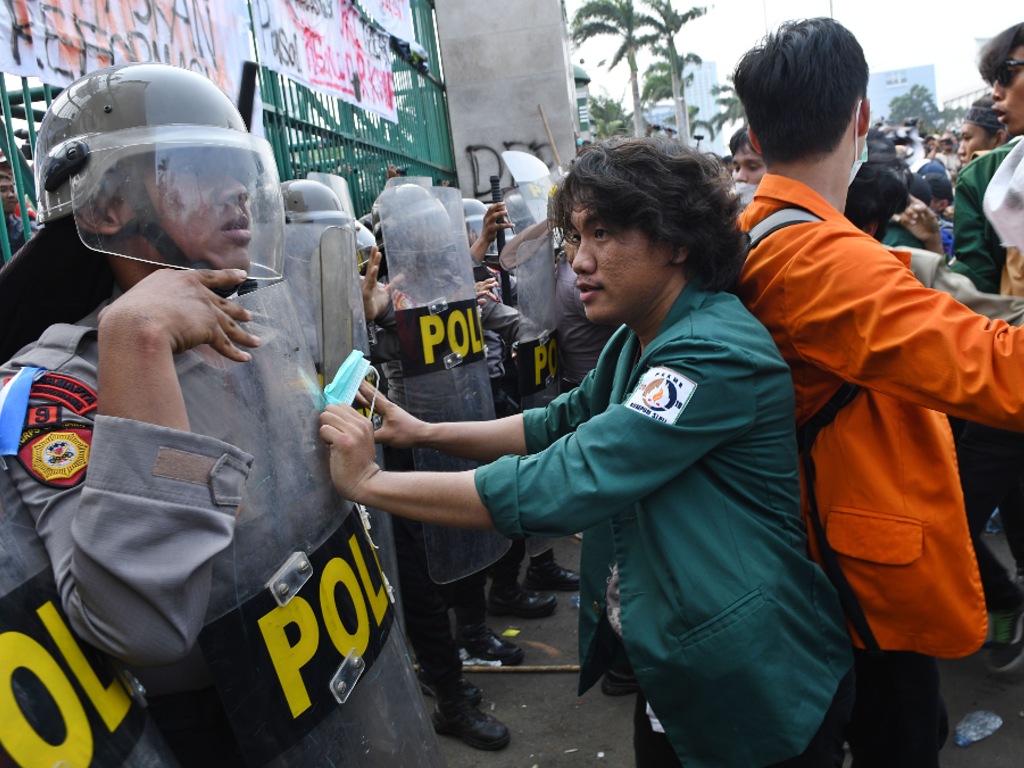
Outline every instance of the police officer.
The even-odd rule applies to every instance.
[[[264,443],[277,443],[307,456],[300,430],[271,426],[263,392],[277,394],[282,412],[310,420],[312,397],[285,399],[298,387],[254,377],[279,368],[295,334],[262,316],[263,340],[242,326],[257,317],[242,303],[280,294],[284,209],[270,144],[249,134],[232,102],[207,78],[172,66],[137,64],[99,70],[68,86],[52,104],[40,127],[35,173],[44,228],[0,273],[0,319],[6,328],[0,376],[28,384],[6,390],[3,405],[5,482],[14,490],[3,499],[31,518],[47,550],[67,622],[78,637],[131,668],[145,687],[149,710],[182,765],[243,765],[243,754],[257,744],[263,762],[288,754],[276,764],[324,764],[367,735],[367,726],[331,729],[340,702],[323,680],[315,722],[293,715],[260,722],[275,744],[235,738],[241,707],[224,707],[223,656],[257,660],[267,648],[237,644],[214,656],[219,624],[236,620],[231,611],[249,597],[232,573],[252,570],[261,600],[277,561],[276,547],[308,551],[318,577],[317,553],[280,519],[255,516],[268,505],[245,483],[255,457],[270,467]],[[366,548],[346,529],[339,498],[317,493],[314,460],[297,473],[281,471],[260,479],[264,488],[306,478],[301,502],[346,531],[345,546],[357,559],[362,583],[375,588],[373,652],[381,656],[402,641],[387,642],[392,613],[380,577],[368,574]],[[403,737],[381,748],[372,738],[364,746],[364,764],[440,764],[435,738],[420,706],[422,729],[401,721]],[[381,663],[366,684],[350,676],[345,684],[360,697],[391,672]],[[399,691],[405,711],[416,713],[414,676],[406,661],[407,689]],[[250,710],[266,712],[288,693],[268,688]],[[292,752],[315,727],[321,752]],[[237,557],[256,537],[263,546],[259,557]],[[355,665],[368,668],[375,661],[365,649]],[[302,630],[308,645],[317,627]]]
[[[46,331],[2,368],[4,376],[37,368],[27,399],[4,407],[25,409],[16,461],[6,461],[11,480],[49,552],[65,611],[76,635],[112,656],[139,667],[158,721],[167,700],[169,710],[179,710],[178,701],[163,696],[189,691],[192,711],[203,714],[204,757],[232,764],[241,762],[195,646],[208,601],[212,558],[231,543],[238,503],[252,458],[244,449],[192,432],[175,365],[177,354],[200,347],[209,356],[245,363],[260,340],[241,326],[251,314],[214,292],[242,284],[253,269],[252,231],[275,215],[259,208],[258,185],[276,182],[269,146],[246,134],[234,105],[210,82],[197,75],[168,67],[148,66],[106,69],[69,86],[51,106],[40,128],[36,169],[40,219],[47,225],[3,272],[5,308],[21,307],[32,322],[19,323],[18,332]],[[81,291],[108,292],[106,301],[39,318],[31,294],[10,297],[7,291],[45,277],[68,265],[81,281]],[[165,99],[140,99],[142,87],[180,100],[188,93],[190,134],[186,150],[180,148],[180,128],[168,126],[172,106]],[[179,745],[178,758],[191,765],[201,757],[188,751],[198,743],[195,731]],[[214,153],[218,143],[231,147],[215,164],[193,150]],[[173,748],[177,735],[165,729]],[[140,668],[161,668],[148,676]]]

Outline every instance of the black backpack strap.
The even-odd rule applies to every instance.
[[[840,410],[852,401],[860,390],[860,386],[844,381],[828,402],[801,427],[797,429],[798,446],[801,453],[805,482],[810,508],[810,518],[825,573],[837,591],[845,614],[871,655],[881,655],[881,651],[857,597],[845,576],[834,551],[829,544],[820,516],[814,491],[816,475],[811,449],[819,431],[832,422]],[[750,242],[749,251],[753,249],[768,236],[792,224],[822,221],[819,217],[802,208],[784,208],[768,216],[748,231]]]
[[[881,651],[858,599],[843,572],[835,552],[830,545],[820,517],[815,494],[816,471],[812,457],[811,449],[819,431],[833,421],[840,410],[854,399],[860,390],[860,386],[844,381],[831,399],[798,430],[798,444],[800,448],[809,505],[809,515],[821,557],[823,569],[837,591],[845,614],[863,642],[868,653],[881,656]]]

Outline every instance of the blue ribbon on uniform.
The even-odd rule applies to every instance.
[[[45,372],[45,369],[36,367],[23,367],[0,391],[0,456],[17,454],[25,421],[32,384],[36,377]]]

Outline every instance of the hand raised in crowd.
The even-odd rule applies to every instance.
[[[496,278],[492,277],[485,280],[475,282],[475,290],[478,304],[482,306],[488,299],[497,302],[501,302],[495,291],[498,287],[498,282]]]
[[[361,278],[361,293],[365,318],[367,322],[371,322],[380,316],[386,309],[391,300],[390,295],[386,286],[378,282],[378,277],[381,260],[381,254],[375,246],[371,249],[365,272],[365,276]]]
[[[499,231],[513,228],[508,218],[504,202],[497,202],[488,207],[483,222],[480,235],[471,247],[471,253],[477,262],[483,262],[486,252],[490,245],[496,238]]]
[[[911,196],[911,202],[904,211],[894,217],[894,221],[902,226],[922,243],[925,248],[937,253],[942,253],[941,233],[937,216],[928,206],[920,200]]]
[[[164,344],[175,354],[206,344],[228,359],[240,362],[248,361],[251,355],[238,347],[258,347],[260,339],[239,324],[252,320],[251,313],[237,303],[217,295],[211,289],[237,285],[246,279],[246,272],[238,269],[203,270],[158,269],[141,280],[103,310],[99,320],[99,333],[109,338],[113,333],[135,345]]]

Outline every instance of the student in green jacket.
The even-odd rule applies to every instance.
[[[620,327],[583,383],[545,407],[494,421],[426,424],[377,396],[384,421],[376,440],[400,447],[419,445],[490,463],[465,473],[387,473],[375,466],[371,423],[349,407],[329,406],[322,416],[321,437],[330,445],[333,482],[345,497],[418,520],[472,528],[496,528],[510,536],[560,536],[584,530],[581,564],[580,692],[590,688],[613,663],[629,659],[639,683],[634,742],[638,767],[684,764],[687,768],[842,765],[842,730],[852,706],[851,650],[837,597],[823,572],[808,557],[805,530],[800,516],[793,392],[789,372],[767,331],[728,293],[744,259],[745,239],[735,225],[738,206],[715,160],[677,142],[649,137],[591,145],[580,152],[552,200],[550,224],[577,248],[572,264],[588,319]]]

